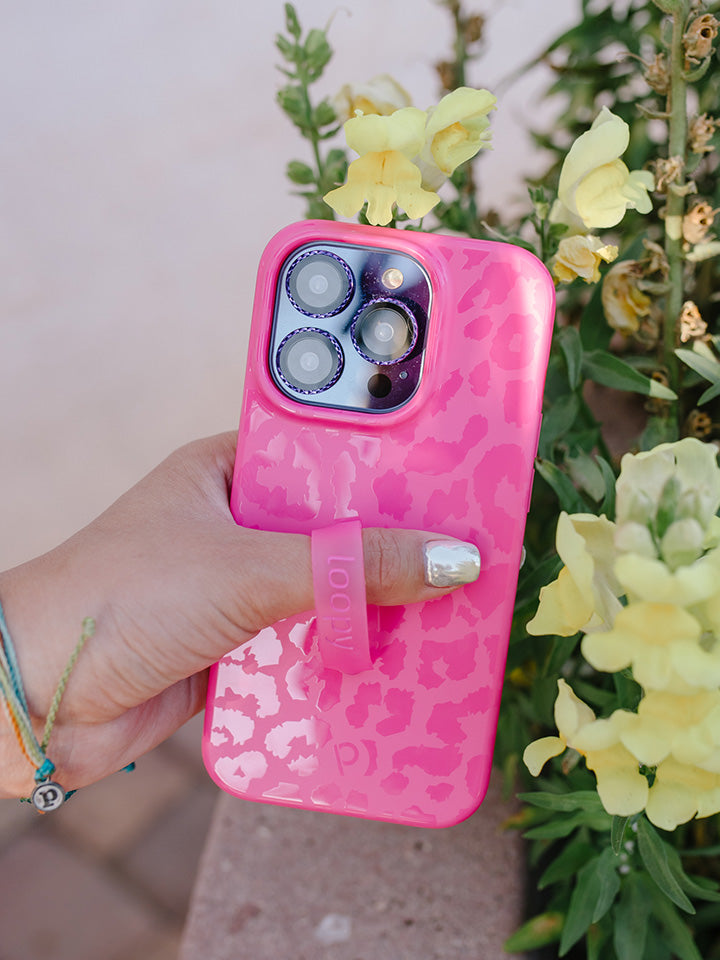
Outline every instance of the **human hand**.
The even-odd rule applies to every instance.
[[[0,575],[0,594],[36,729],[41,729],[58,680],[79,637],[83,618],[93,617],[97,627],[74,668],[47,751],[58,769],[54,777],[66,789],[79,788],[122,768],[164,740],[204,705],[208,666],[277,620],[314,608],[309,536],[263,532],[237,527],[229,511],[228,498],[235,452],[235,435],[225,434],[190,444],[177,451],[88,526],[50,553]],[[368,603],[403,604],[440,597],[449,591],[424,584],[422,546],[432,535],[416,531],[368,529],[363,534]],[[16,744],[10,726],[0,712],[0,796],[27,795],[33,785],[33,771]]]

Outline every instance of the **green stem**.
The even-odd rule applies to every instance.
[[[687,157],[687,82],[685,76],[685,58],[683,38],[690,0],[678,0],[675,11],[672,16],[672,36],[670,54],[671,87],[668,96],[667,110],[669,118],[668,156],[682,158],[682,168],[678,182],[670,186],[668,193],[665,226],[665,250],[669,266],[669,280],[670,288],[666,298],[664,331],[663,358],[671,389],[678,393],[680,375],[679,364],[674,352],[678,344],[678,322],[684,300],[683,278],[684,264],[682,249],[682,220],[685,210],[685,199],[679,189],[673,191],[673,187],[682,188],[685,183],[685,164]],[[676,418],[680,416],[679,403],[674,410]]]
[[[467,48],[465,40],[465,23],[463,18],[460,2],[451,4],[451,11],[453,16],[455,29],[454,54],[455,61],[454,67],[456,87],[466,86],[466,78],[465,67],[467,59]]]
[[[305,130],[305,136],[310,141],[315,161],[317,172],[316,182],[319,198],[324,193],[325,181],[325,168],[319,148],[319,135],[312,118],[312,105],[310,97],[309,85],[310,81],[304,64],[300,63],[297,69],[297,78],[301,86],[304,100],[306,125]]]

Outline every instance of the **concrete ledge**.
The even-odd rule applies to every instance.
[[[498,784],[493,782],[480,810],[464,824],[445,830],[411,828],[242,801],[223,795],[219,800],[197,880],[179,960],[411,960],[501,960],[503,940],[521,923],[524,892],[524,867],[520,838],[499,828],[512,809],[501,802]]]

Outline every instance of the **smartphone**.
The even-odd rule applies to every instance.
[[[212,777],[226,791],[248,799],[428,827],[448,826],[464,819],[478,807],[487,789],[537,443],[554,311],[554,285],[544,266],[528,251],[509,244],[325,221],[306,221],[281,230],[266,247],[259,266],[231,502],[236,522],[255,529],[305,533],[351,516],[368,526],[420,529],[473,542],[480,550],[483,568],[477,581],[435,601],[402,607],[368,607],[373,668],[352,675],[325,667],[319,654],[312,612],[275,624],[221,660],[211,671],[203,743],[204,760]]]

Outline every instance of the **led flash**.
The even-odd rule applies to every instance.
[[[382,275],[382,282],[386,289],[394,290],[400,287],[404,281],[404,277],[402,273],[399,269],[393,267],[393,268],[386,269]]]

